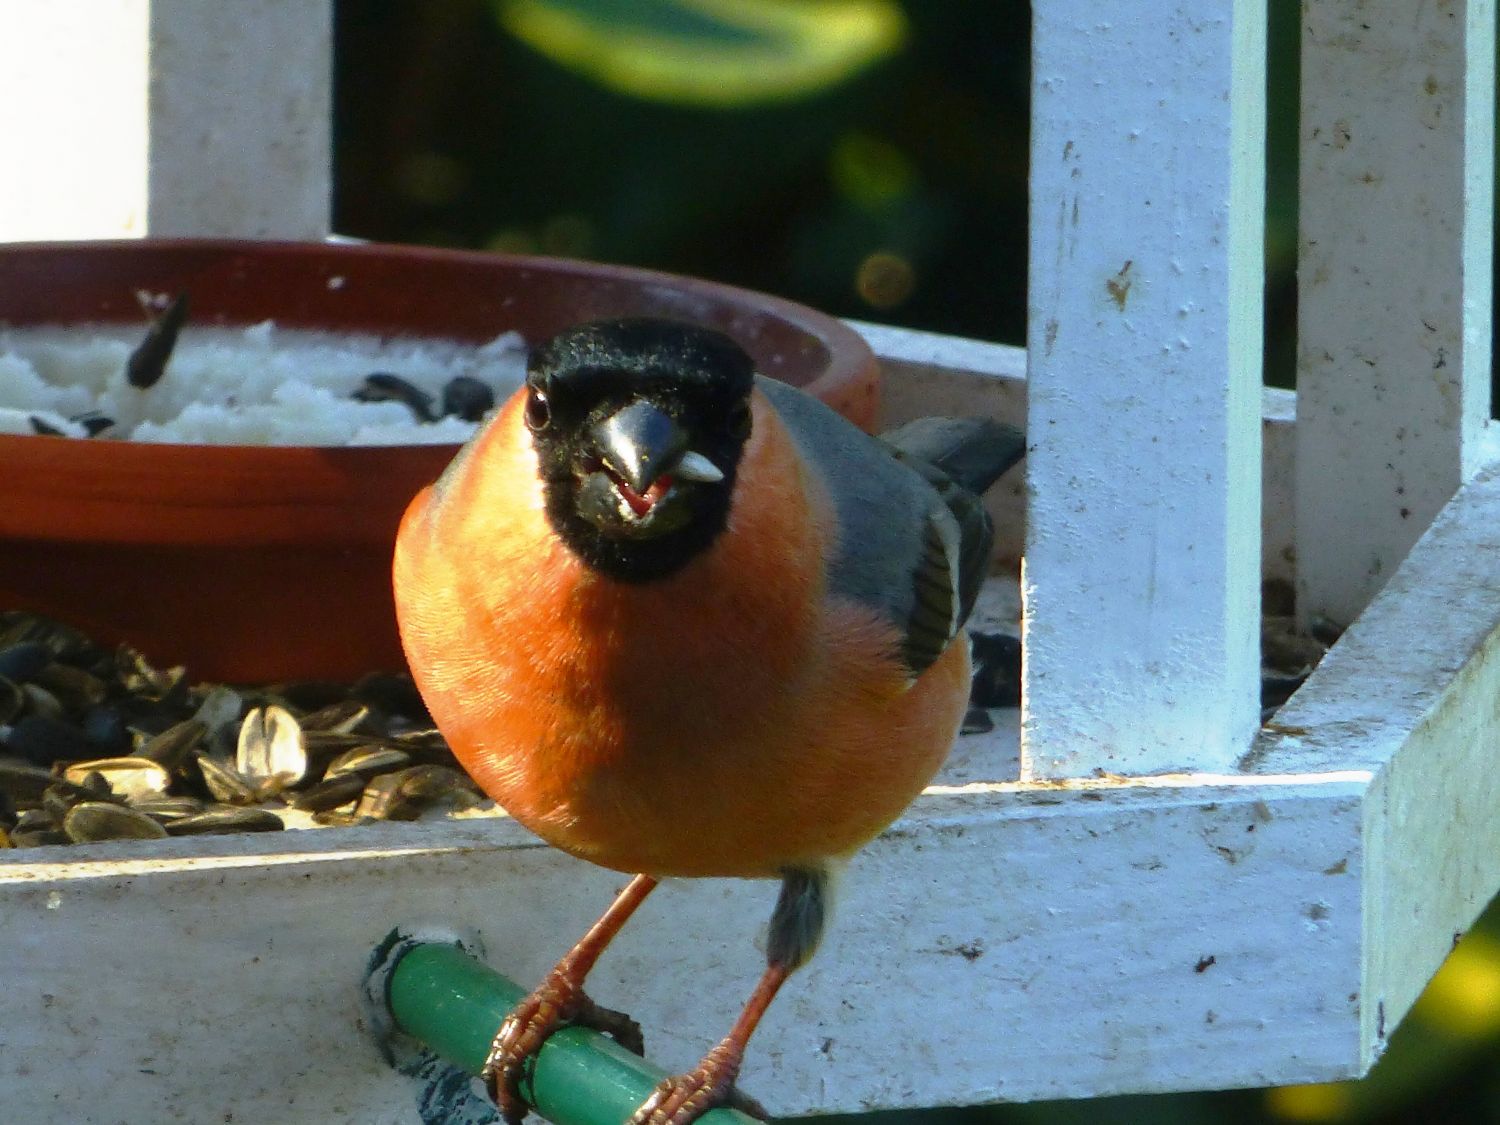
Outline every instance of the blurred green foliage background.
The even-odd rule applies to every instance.
[[[1016,0],[342,0],[336,5],[336,230],[363,238],[584,257],[700,275],[778,293],[840,315],[1018,344],[1024,339],[1030,6]],[[875,1115],[857,1119],[944,1125],[1065,1125],[1101,1121],[1163,1125],[1274,1122],[1500,1122],[1500,910],[1493,907],[1457,947],[1370,1077],[1359,1083]],[[1291,0],[1271,0],[1265,333],[1268,383],[1291,386],[1294,368],[1298,5]]]

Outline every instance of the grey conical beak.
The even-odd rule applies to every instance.
[[[644,493],[658,477],[673,467],[689,449],[689,435],[671,417],[649,402],[637,401],[615,413],[593,429],[592,434],[599,456],[605,466],[638,493]]]

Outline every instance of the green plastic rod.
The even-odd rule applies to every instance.
[[[510,1009],[525,995],[520,987],[450,944],[422,943],[412,945],[390,972],[386,996],[395,1026],[469,1074],[479,1074],[494,1035]],[[605,1035],[578,1027],[566,1027],[551,1035],[538,1053],[529,1087],[523,1084],[522,1093],[539,1114],[556,1125],[621,1125],[667,1073],[617,1045]],[[756,1119],[734,1109],[713,1109],[699,1119],[703,1125],[755,1125]]]

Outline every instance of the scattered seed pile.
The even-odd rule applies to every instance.
[[[451,814],[491,806],[458,767],[407,676],[374,674],[352,685],[306,682],[250,688],[190,683],[183,668],[157,669],[130,647],[105,648],[68,626],[29,614],[0,612],[0,848],[353,824]]]

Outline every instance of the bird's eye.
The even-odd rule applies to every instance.
[[[525,408],[525,421],[528,428],[535,433],[546,429],[551,421],[551,408],[546,395],[539,390],[531,388]]]
[[[739,403],[733,409],[728,420],[728,426],[731,436],[738,440],[742,440],[748,437],[751,431],[752,424],[750,407],[748,403]]]

